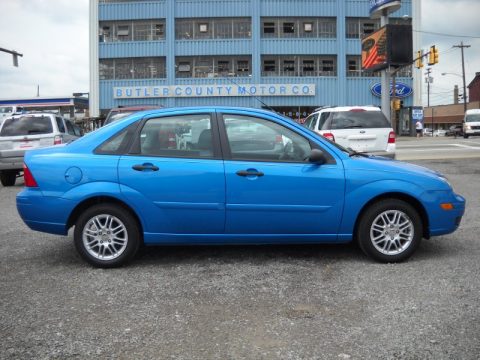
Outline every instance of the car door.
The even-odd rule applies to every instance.
[[[120,157],[118,168],[119,178],[122,193],[143,213],[143,217],[147,223],[148,229],[144,229],[148,234],[147,242],[160,240],[161,235],[182,234],[186,236],[196,234],[218,234],[224,232],[225,214],[225,185],[223,161],[220,155],[218,130],[210,114],[187,113],[179,115],[173,115],[144,119],[136,133],[134,142],[129,154]],[[183,135],[193,131],[194,135],[190,137],[188,148],[181,145]],[[175,241],[174,237],[168,236],[169,241]]]
[[[305,241],[310,234],[313,241],[321,237],[335,242],[343,210],[345,182],[342,163],[327,153],[328,163],[321,165],[315,165],[306,160],[311,151],[312,143],[306,137],[271,119],[238,113],[224,113],[219,115],[223,149],[225,158],[226,194],[226,234],[262,234],[285,235],[289,238],[299,236]],[[276,237],[271,240],[280,239]]]

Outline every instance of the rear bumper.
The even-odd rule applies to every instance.
[[[24,188],[16,197],[17,210],[20,216],[27,226],[33,230],[49,233],[63,235],[67,235],[68,231],[67,226],[68,217],[75,205],[75,202],[66,199],[43,196],[42,192],[38,189],[32,188]]]
[[[23,168],[23,163],[24,159],[23,156],[18,156],[14,157],[0,157],[0,170],[22,170]]]

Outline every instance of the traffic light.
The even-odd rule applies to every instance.
[[[416,68],[420,69],[421,68],[423,67],[423,52],[424,51],[421,50],[417,51],[417,57],[415,63]]]
[[[400,110],[401,106],[401,102],[400,99],[394,99],[391,101],[392,105],[391,103],[393,110]]]
[[[429,58],[428,65],[433,65],[438,63],[439,61],[439,55],[438,50],[435,45],[434,45],[430,47]]]

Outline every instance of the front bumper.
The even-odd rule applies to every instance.
[[[465,207],[466,201],[463,197],[452,192],[450,196],[442,197],[436,205],[429,209],[429,223],[430,221],[429,232],[429,236],[435,236],[448,234],[454,232],[459,226],[465,211]],[[450,203],[453,205],[453,209],[449,210],[443,210],[440,205],[442,203]]]

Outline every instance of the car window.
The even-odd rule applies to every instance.
[[[2,128],[0,134],[0,136],[16,136],[31,135],[48,134],[53,132],[52,123],[50,117],[46,116],[24,116],[20,117],[14,118],[9,118],[5,120]]]
[[[59,117],[55,117],[55,118],[59,132],[64,133],[66,132],[65,129],[64,123],[62,118]]]
[[[70,121],[66,120],[65,122],[66,124],[67,130],[70,135],[75,135],[75,132],[73,126]]]
[[[310,114],[305,121],[304,126],[310,129],[314,129],[314,120],[317,118],[318,114]]]
[[[391,126],[387,119],[381,111],[365,111],[346,111],[332,112],[331,129],[341,129],[364,128],[390,128]]]
[[[147,155],[174,157],[207,158],[212,158],[214,154],[213,150],[211,118],[208,114],[195,115],[187,115],[157,118],[147,120],[142,129],[140,135],[140,154]]]
[[[109,115],[105,121],[105,125],[119,120],[128,116],[129,115],[130,115],[134,112],[132,111],[124,111],[126,112],[122,112],[110,113]]]
[[[466,115],[465,120],[465,122],[480,122],[480,113],[478,114],[470,114]]]
[[[237,160],[268,161],[273,161],[304,162],[311,152],[311,146],[307,139],[293,131],[272,121],[264,119],[239,115],[229,115],[225,114],[223,117],[232,159]]]
[[[73,124],[74,134],[77,136],[81,137],[83,135],[82,133],[82,129],[78,126]]]

